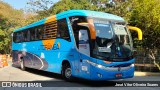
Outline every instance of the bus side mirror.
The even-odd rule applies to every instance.
[[[142,40],[143,35],[142,34],[142,30],[140,28],[131,26],[128,26],[128,29],[131,30],[136,31],[138,34],[138,40]]]

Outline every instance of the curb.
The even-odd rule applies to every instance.
[[[135,71],[134,76],[160,76],[160,73],[158,71],[157,73],[153,72],[143,72]]]

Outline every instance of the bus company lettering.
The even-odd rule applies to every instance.
[[[50,39],[48,40],[42,40],[43,45],[39,46],[41,47],[37,49],[39,50],[56,50],[60,48],[60,42],[56,43],[55,44],[56,39]]]
[[[58,44],[54,44],[53,46],[48,44],[49,45],[40,45],[38,49],[39,50],[59,50],[60,48],[60,43],[56,43]],[[47,48],[47,47],[51,47],[52,48]]]

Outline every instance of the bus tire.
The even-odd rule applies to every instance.
[[[24,60],[22,58],[20,65],[21,70],[25,71],[26,69],[25,65],[24,64]]]
[[[72,79],[72,72],[71,67],[69,63],[65,63],[64,65],[63,63],[62,70],[62,74],[63,78],[67,81],[72,81],[73,77]]]

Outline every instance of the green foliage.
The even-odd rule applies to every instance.
[[[11,53],[11,35],[12,31],[16,28],[21,27],[29,23],[33,20],[35,19],[31,19],[31,20],[29,19],[31,15],[27,14],[24,15],[22,10],[17,10],[12,8],[9,4],[5,3],[2,1],[0,1],[0,53]]]
[[[37,16],[36,17],[37,20],[41,19],[45,17],[49,17],[47,16],[49,15],[53,12],[51,11],[49,11],[49,6],[53,5],[53,1],[51,0],[28,0],[30,1],[26,3],[30,6],[31,6],[31,9],[30,7],[28,11],[33,13],[37,13],[39,15]]]
[[[158,0],[133,0],[129,1],[132,3],[132,8],[131,6],[132,10],[130,12],[129,23],[131,25],[136,26],[142,29],[143,31],[143,37],[144,35],[143,42],[143,46],[147,48],[160,48],[160,41],[159,43],[160,39],[160,1]]]
[[[36,0],[37,1],[29,0],[31,1],[27,3],[30,4],[28,5],[35,6],[31,8],[31,11],[36,11],[34,12],[38,14],[37,19],[42,19],[49,16],[65,11],[69,10],[78,9],[91,10],[95,10],[97,9],[96,6],[91,4],[92,2],[90,1],[89,3],[89,0],[61,0],[53,5],[52,7],[48,8],[42,4],[46,3],[47,6],[47,4],[52,4],[51,2],[49,3],[49,1],[51,1],[52,0]],[[39,8],[41,9],[36,9]],[[38,3],[36,2],[38,1]]]
[[[156,57],[155,57],[157,53],[156,51],[160,48],[160,0],[130,0],[131,5],[130,8],[131,6],[131,11],[128,13],[130,13],[129,22],[130,25],[136,26],[142,29],[143,33],[143,41],[141,43],[143,44],[141,44],[143,48],[147,51],[149,52],[143,52],[145,53],[149,56],[151,60],[153,60],[154,65],[158,67],[159,71],[160,70],[160,66],[159,62],[156,61]]]
[[[86,0],[62,0],[60,1],[53,6],[50,10],[54,11],[53,12],[53,14],[55,14],[65,11],[75,9],[91,10],[95,10],[97,8],[94,6],[90,4],[92,3],[90,3]]]

